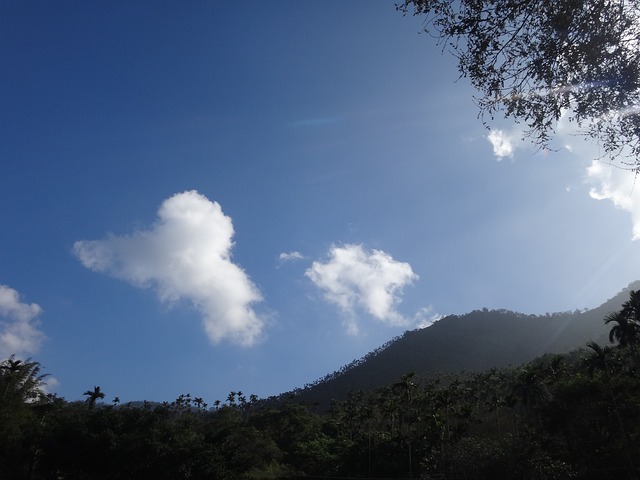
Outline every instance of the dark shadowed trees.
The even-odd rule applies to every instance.
[[[49,400],[43,389],[45,375],[40,374],[41,368],[40,364],[29,359],[25,360],[16,359],[13,355],[6,360],[0,363],[0,474],[4,478],[29,478],[36,462],[37,447],[33,439],[40,435],[43,427],[42,422],[42,409]]]
[[[592,351],[586,359],[588,371],[591,375],[600,370],[604,376],[607,389],[619,428],[621,437],[623,442],[626,459],[629,468],[629,472],[634,472],[635,468],[624,423],[616,397],[612,383],[612,376],[618,360],[615,356],[611,347],[601,347],[597,344],[593,342],[588,342],[587,347]]]

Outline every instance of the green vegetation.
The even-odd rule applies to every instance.
[[[39,363],[9,358],[0,364],[0,469],[5,479],[200,479],[335,478],[532,479],[614,479],[637,478],[640,449],[640,376],[637,345],[640,322],[640,293],[633,291],[619,312],[604,317],[611,332],[611,346],[590,342],[583,348],[566,354],[546,355],[518,367],[494,368],[478,373],[445,374],[422,377],[409,373],[380,389],[353,392],[324,412],[311,405],[281,398],[264,400],[232,391],[224,402],[215,401],[211,409],[202,398],[184,394],[171,403],[120,404],[117,396],[110,405],[101,401],[106,394],[97,386],[85,393],[87,400],[71,402],[44,392]]]

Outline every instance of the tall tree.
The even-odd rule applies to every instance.
[[[96,401],[105,397],[105,394],[101,390],[100,386],[94,386],[94,390],[88,390],[82,394],[88,397],[85,401],[89,408],[93,408]]]
[[[45,374],[40,374],[41,368],[39,363],[28,359],[24,361],[16,358],[14,354],[0,364],[0,393],[2,401],[7,401],[12,399],[21,402],[32,402],[44,397],[44,379],[49,375]]]
[[[35,463],[38,449],[36,439],[43,428],[44,420],[40,409],[45,407],[49,399],[43,389],[45,375],[40,374],[41,367],[39,363],[29,359],[25,360],[16,359],[13,355],[6,360],[0,363],[0,470],[2,478],[30,478],[31,472]]]
[[[634,322],[633,319],[630,319],[621,312],[616,312],[607,315],[605,318],[605,324],[613,324],[609,333],[609,341],[612,343],[616,343],[622,348],[629,348],[635,353],[636,349],[636,345],[640,336],[640,325]]]
[[[605,324],[613,324],[609,334],[609,339],[611,343],[615,342],[622,348],[628,348],[631,352],[636,363],[640,360],[638,353],[638,344],[640,341],[640,291],[631,291],[629,300],[623,304],[621,311],[608,314],[605,318]]]
[[[497,112],[527,125],[526,133],[541,147],[549,146],[557,122],[565,113],[588,135],[597,139],[610,159],[622,158],[621,164],[638,171],[640,167],[640,5],[636,0],[459,0],[405,0],[397,9],[426,17],[424,29],[441,40],[444,49],[450,50],[457,58],[460,75],[468,78],[480,94],[477,100],[481,117],[492,119]]]

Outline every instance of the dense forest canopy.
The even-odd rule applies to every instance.
[[[637,479],[640,443],[640,292],[631,291],[628,301],[604,319],[612,334],[609,346],[590,342],[583,349],[564,355],[548,355],[517,367],[493,368],[483,372],[439,375],[424,380],[409,372],[385,387],[370,391],[352,391],[346,400],[336,402],[328,412],[319,412],[312,403],[296,403],[294,398],[268,401],[233,390],[224,402],[216,401],[210,407],[203,398],[184,394],[171,403],[120,404],[117,396],[109,405],[99,385],[86,391],[87,401],[69,402],[45,391],[39,362],[12,357],[0,363],[0,472],[10,479],[197,479],[336,478],[531,479]]]
[[[480,94],[477,99],[481,117],[486,121],[501,113],[526,125],[528,134],[541,148],[549,147],[558,121],[564,116],[575,123],[585,134],[597,140],[610,160],[618,159],[618,164],[637,171],[640,166],[640,6],[636,0],[536,0],[523,2],[518,0],[405,0],[398,9],[425,17],[425,30],[440,39],[444,48],[457,56],[460,74],[468,78]]]

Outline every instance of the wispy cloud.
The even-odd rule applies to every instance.
[[[147,230],[140,230],[128,235],[109,235],[105,240],[79,241],[74,244],[74,253],[85,267],[126,281],[137,287],[153,287],[161,301],[171,303],[181,300],[187,300],[201,313],[204,329],[213,344],[226,340],[249,347],[260,340],[265,321],[253,310],[253,305],[262,300],[261,294],[245,272],[231,260],[234,231],[231,218],[223,213],[220,205],[195,191],[188,191],[175,195],[164,201],[159,209],[157,221]]]
[[[417,328],[426,328],[439,320],[444,317],[433,310],[435,309],[431,306],[421,308],[415,315],[414,321]]]
[[[0,285],[0,358],[6,358],[13,354],[19,357],[30,355],[37,352],[45,338],[39,327],[38,317],[42,312],[41,307],[35,303],[29,304],[20,302],[20,297],[17,291],[5,285]]]
[[[342,246],[332,246],[328,253],[328,259],[325,263],[316,260],[304,274],[318,287],[323,290],[326,299],[340,308],[345,317],[345,322],[349,333],[356,334],[358,330],[357,313],[361,309],[376,319],[391,325],[406,325],[411,323],[396,310],[396,306],[400,303],[403,287],[412,283],[418,278],[408,263],[396,261],[388,254],[379,250],[367,251],[359,244],[349,244]]]
[[[496,129],[498,130],[491,130],[487,138],[492,145],[494,154],[499,161],[506,157],[513,158],[514,153],[516,146],[521,140],[522,132],[516,128],[509,132],[505,132],[504,130]]]
[[[279,258],[280,262],[289,262],[301,260],[305,258],[300,252],[296,251],[291,251],[293,252],[284,252],[279,255]]]

